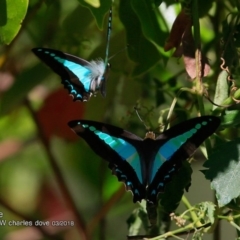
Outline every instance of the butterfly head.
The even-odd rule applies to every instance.
[[[155,133],[151,131],[150,131],[148,132],[147,132],[144,139],[151,139],[155,140]]]

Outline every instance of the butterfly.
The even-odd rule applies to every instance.
[[[180,168],[183,161],[190,157],[204,140],[214,133],[220,124],[220,118],[212,116],[203,116],[188,120],[170,128],[155,138],[154,132],[148,132],[145,138],[143,139],[121,128],[107,124],[93,121],[83,120],[76,120],[68,123],[69,127],[78,135],[83,138],[97,155],[109,162],[109,167],[119,180],[125,183],[126,189],[132,191],[133,195],[133,203],[144,199],[151,203],[156,204],[158,193],[163,192],[166,184],[171,180],[174,175]]]
[[[32,51],[35,55],[47,65],[56,73],[61,77],[62,83],[72,97],[74,101],[80,100],[81,101],[88,101],[90,97],[99,90],[104,98],[106,95],[106,81],[108,77],[110,66],[108,62],[108,57],[110,37],[111,33],[112,17],[112,11],[110,8],[109,15],[108,24],[107,41],[105,61],[101,59],[93,60],[89,62],[83,59],[70,54],[61,52],[62,51],[46,48],[33,48]]]

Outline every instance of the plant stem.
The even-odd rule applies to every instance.
[[[190,211],[191,218],[192,218],[195,223],[196,221],[196,226],[199,227],[202,225],[200,221],[199,220],[199,219],[194,211]],[[184,205],[185,205],[187,209],[193,209],[192,205],[190,203],[186,197],[185,196],[184,194],[182,197],[182,201]]]
[[[200,29],[198,9],[198,0],[193,0],[192,9],[192,16],[193,20],[194,32],[195,50],[196,71],[196,90],[198,105],[200,113],[200,116],[205,115],[205,111],[203,101],[203,94],[204,90],[202,82],[202,74],[203,76],[202,69],[202,61],[201,46]],[[207,139],[205,142],[207,153],[209,154],[211,150],[211,145],[209,140]]]

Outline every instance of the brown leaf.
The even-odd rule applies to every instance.
[[[192,22],[190,16],[185,13],[184,10],[182,10],[177,17],[174,22],[168,39],[166,41],[164,48],[165,51],[168,51],[175,47],[176,48],[178,48],[180,46],[182,38],[182,36],[185,30],[187,25],[192,25]]]

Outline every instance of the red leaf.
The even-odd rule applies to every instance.
[[[187,25],[186,28],[182,38],[182,51],[185,68],[187,72],[191,79],[197,78],[196,77],[196,69],[195,50],[195,43],[193,38],[191,29],[191,25]],[[201,57],[201,76],[207,76],[210,70],[210,67],[208,63],[208,59],[203,55]]]
[[[183,54],[183,59],[185,66],[186,71],[191,79],[197,78],[196,77],[196,71],[195,48],[195,43],[192,34],[192,23],[189,16],[185,14],[183,10],[182,10],[175,20],[171,30],[170,35],[164,47],[165,51],[167,51],[175,47],[176,49],[174,53],[173,54],[174,57],[181,57]],[[201,65],[202,69],[201,70],[201,76],[207,76],[210,70],[210,67],[208,63],[208,59],[204,56],[202,54]]]
[[[72,120],[81,119],[84,114],[84,103],[78,101],[73,103],[72,99],[66,92],[63,88],[59,88],[58,90],[50,94],[45,100],[44,104],[41,109],[37,113],[37,117],[42,128],[44,136],[49,139],[54,135],[71,141],[75,141],[78,139],[77,135],[72,132],[68,126],[67,123]]]

